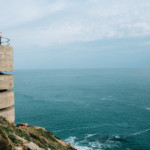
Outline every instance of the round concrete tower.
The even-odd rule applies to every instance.
[[[13,75],[9,74],[5,74],[8,73],[6,72],[13,71],[13,49],[10,45],[9,47],[9,39],[7,38],[3,38],[0,32],[0,115],[1,115],[7,119],[8,121],[13,122],[14,122],[15,118],[15,114],[13,104],[14,106],[14,91],[10,89],[14,88],[14,79]]]

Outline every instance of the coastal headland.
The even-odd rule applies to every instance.
[[[8,72],[13,71],[13,48],[10,46],[0,45],[0,150],[76,150],[75,148],[70,145],[70,144],[66,143],[59,138],[54,136],[52,132],[46,131],[44,128],[40,127],[30,126],[26,123],[21,123],[16,125],[14,124],[15,120],[15,114],[14,103],[15,105],[14,96],[14,91],[12,90],[14,87],[14,79],[13,75],[5,73]]]

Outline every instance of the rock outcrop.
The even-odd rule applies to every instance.
[[[16,125],[13,123],[11,123],[5,119],[6,118],[0,116],[0,150],[77,150],[69,144],[54,136],[52,132],[47,131],[43,128],[39,127],[30,126],[26,123],[21,123],[17,125]]]

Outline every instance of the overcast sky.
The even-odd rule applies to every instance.
[[[0,31],[3,32],[3,36],[11,38],[11,44],[14,48],[15,69],[36,69],[59,68],[110,68],[115,67],[119,68],[126,67],[150,67],[150,0],[0,0]]]

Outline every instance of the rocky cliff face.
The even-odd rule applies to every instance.
[[[46,131],[44,128],[32,126],[28,126],[28,124],[24,123],[23,123],[16,125],[14,123],[10,123],[4,118],[0,116],[0,150],[76,150],[76,149],[67,143],[64,142],[60,139],[54,136],[52,132]]]

